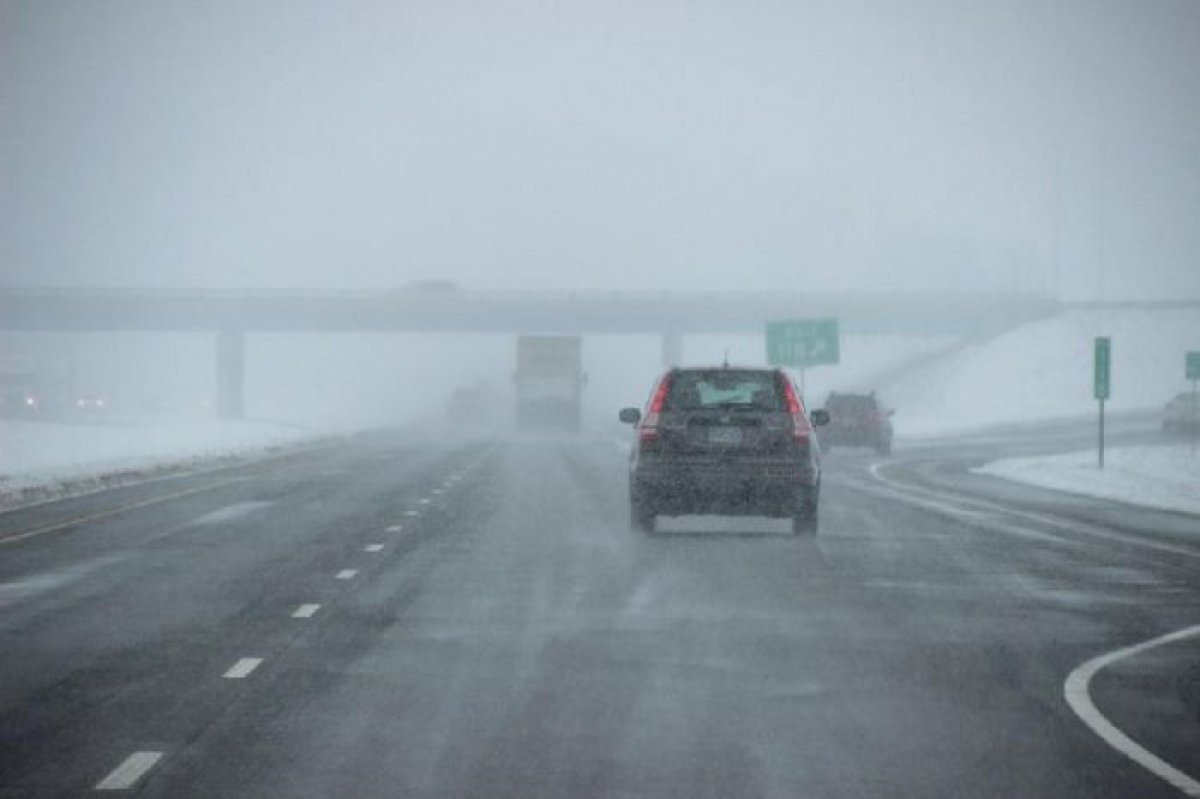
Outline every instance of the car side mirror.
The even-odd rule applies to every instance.
[[[828,424],[830,420],[830,416],[827,410],[822,409],[818,409],[811,412],[810,417],[811,423],[815,426],[823,426]]]
[[[636,408],[631,407],[620,410],[619,415],[619,419],[622,423],[635,425],[641,420],[641,412]]]

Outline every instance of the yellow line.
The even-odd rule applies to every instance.
[[[152,499],[126,505],[110,510],[82,517],[72,519],[49,526],[1,538],[0,545],[5,545],[98,520],[122,514],[127,512],[227,486],[241,481],[239,478],[171,494]]]

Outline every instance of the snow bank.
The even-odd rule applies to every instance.
[[[1200,514],[1200,453],[1193,455],[1187,443],[1167,446],[1121,447],[1106,450],[1105,469],[1097,468],[1097,454],[1094,450],[1057,455],[1003,459],[983,466],[974,471],[1041,487],[1161,509]]]
[[[319,431],[267,422],[201,420],[167,420],[135,425],[91,425],[13,420],[0,420],[0,504],[12,504],[33,498],[31,489],[38,489],[36,496],[63,493],[125,481],[192,466],[215,459],[233,459],[297,445],[320,436]]]
[[[1112,395],[1107,407],[1114,412],[1161,408],[1171,396],[1185,388],[1183,360],[1185,351],[1200,349],[1200,309],[1106,310],[1071,311],[1053,318],[1027,324],[904,373],[880,387],[887,402],[897,409],[895,425],[898,437],[940,435],[1000,424],[1085,416],[1096,413],[1092,392],[1093,339],[1099,335],[1113,338]]]

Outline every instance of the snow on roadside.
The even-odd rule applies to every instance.
[[[1046,456],[1009,458],[990,463],[973,471],[1040,487],[1160,509],[1200,514],[1200,452],[1193,456],[1187,443],[1157,446],[1119,447],[1106,450],[1105,469],[1098,469],[1096,450]]]
[[[1067,311],[1055,317],[1026,324],[902,374],[880,387],[885,401],[897,410],[894,423],[898,437],[938,436],[1003,424],[1078,417],[1096,413],[1092,394],[1093,339],[1099,335],[1113,338],[1112,395],[1107,408],[1115,412],[1161,408],[1174,394],[1184,389],[1184,352],[1200,348],[1200,309],[1142,310],[1116,309]]]
[[[19,500],[34,487],[50,493],[72,490],[70,485],[101,480],[105,475],[146,476],[172,468],[182,468],[215,459],[239,458],[297,444],[320,436],[318,431],[263,422],[204,420],[166,420],[136,425],[73,424],[14,420],[0,420],[0,502]]]

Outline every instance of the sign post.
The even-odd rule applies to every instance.
[[[837,364],[840,359],[838,321],[834,319],[811,319],[804,320],[768,321],[766,327],[767,362],[771,365],[796,367],[800,368],[801,394],[805,391],[805,367]]]
[[[1191,432],[1191,455],[1195,457],[1197,438],[1200,434],[1200,418],[1198,418],[1197,401],[1197,383],[1200,379],[1200,351],[1191,351],[1185,355],[1185,376],[1191,383],[1191,398],[1189,428]]]
[[[1096,337],[1094,344],[1094,397],[1099,403],[1098,460],[1098,468],[1104,469],[1105,441],[1105,402],[1110,396],[1111,346],[1111,339],[1107,337]]]

